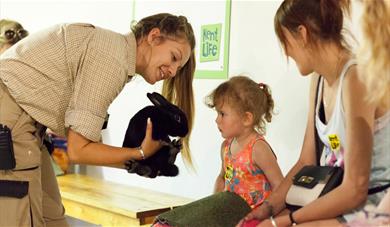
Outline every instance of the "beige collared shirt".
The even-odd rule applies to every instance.
[[[36,120],[60,135],[64,135],[68,127],[93,141],[100,140],[100,132],[109,106],[123,88],[131,76],[135,75],[136,40],[132,32],[125,35],[117,33],[88,24],[61,24],[33,34],[19,42],[1,55],[0,60],[0,78],[19,105]]]

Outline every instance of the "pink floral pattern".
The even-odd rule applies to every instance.
[[[225,180],[225,190],[233,192],[239,195],[253,208],[259,205],[270,195],[271,191],[271,185],[265,175],[263,171],[255,166],[252,159],[252,148],[255,142],[259,139],[265,141],[262,136],[258,136],[248,143],[248,144],[245,148],[234,155],[231,154],[230,149],[231,140],[227,141],[224,151],[224,158]]]

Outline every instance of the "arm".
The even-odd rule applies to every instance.
[[[220,152],[221,160],[221,170],[219,174],[216,179],[214,189],[214,193],[221,192],[224,190],[225,184],[225,180],[224,175],[225,177],[224,162],[224,149],[226,142],[227,141],[224,141],[221,146]]]
[[[356,72],[356,67],[352,67],[346,76],[343,85],[343,100],[346,122],[346,137],[345,156],[344,175],[342,184],[332,191],[295,212],[294,213],[294,219],[299,223],[316,220],[334,218],[355,208],[365,201],[367,194],[369,179],[373,139],[374,105],[367,102],[366,89],[364,84],[359,78]],[[283,226],[291,224],[287,215],[276,221],[278,225]]]
[[[123,168],[123,163],[128,160],[132,159],[137,160],[141,160],[142,158],[140,151],[136,148],[129,148],[115,147],[96,142],[93,142],[75,131],[69,128],[68,137],[68,153],[70,161],[74,163],[78,163],[95,165],[99,165],[114,166]],[[149,157],[157,151],[161,146],[159,142],[152,139],[152,123],[148,121],[145,138],[142,144],[142,149],[146,158]]]
[[[283,179],[283,176],[279,166],[277,162],[276,158],[273,153],[269,146],[265,141],[259,140],[254,144],[252,155],[252,158],[256,166],[262,170],[265,174],[271,185],[272,190],[274,190],[279,186]]]
[[[314,135],[314,100],[316,92],[316,88],[319,76],[313,74],[310,87],[310,94],[309,111],[307,124],[305,133],[304,140],[300,156],[298,160],[278,187],[274,190],[272,192],[269,198],[267,199],[268,203],[260,206],[256,208],[245,217],[244,220],[250,220],[254,218],[261,220],[265,219],[273,215],[280,213],[285,207],[285,200],[288,190],[291,186],[293,177],[303,166],[308,165],[314,165],[316,162],[315,146]],[[270,207],[272,207],[272,215],[270,212]],[[240,226],[242,222],[241,222],[236,226]]]
[[[389,213],[390,215],[390,190],[388,190],[384,197],[382,199],[380,203],[377,208],[377,211],[382,212]]]

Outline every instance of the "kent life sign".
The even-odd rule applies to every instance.
[[[201,26],[201,43],[200,58],[200,62],[217,61],[219,60],[220,53],[221,35],[222,24],[211,24],[209,25],[205,25]]]

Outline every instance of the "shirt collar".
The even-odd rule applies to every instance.
[[[130,32],[125,35],[125,36],[127,44],[128,60],[127,65],[128,63],[128,80],[129,80],[135,75],[136,61],[136,47],[137,49],[136,40],[134,34],[131,32]]]

